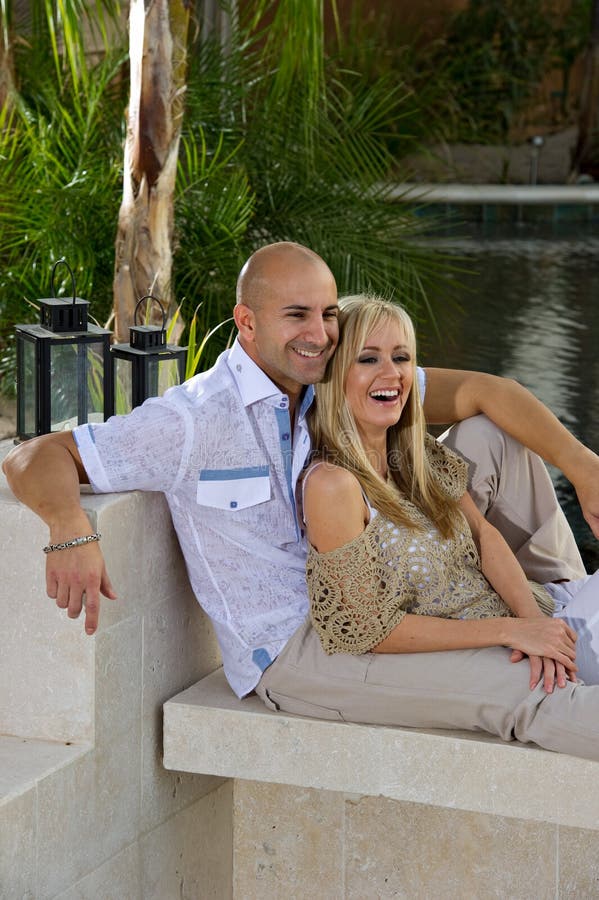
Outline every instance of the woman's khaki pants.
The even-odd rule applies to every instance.
[[[545,748],[599,760],[599,686],[570,684],[547,695],[540,686],[530,691],[528,661],[511,664],[508,648],[492,648],[412,654],[326,655],[308,621],[292,637],[278,658],[265,672],[256,690],[268,706],[295,714],[357,722],[427,728],[462,729],[487,732],[505,739],[532,742]],[[559,506],[543,463],[481,416],[453,428],[446,442],[470,461],[473,493],[484,514],[502,531],[528,574],[539,582],[582,577],[585,573],[571,532]]]

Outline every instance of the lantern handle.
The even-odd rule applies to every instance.
[[[62,264],[66,267],[71,277],[73,292],[72,302],[74,307],[76,304],[76,283],[74,273],[64,257],[56,261],[53,267],[51,277],[51,284],[52,296],[56,297],[56,290],[54,280],[57,267]]]
[[[162,314],[163,320],[162,329],[163,333],[166,329],[167,314],[165,309],[161,301],[156,297],[150,294],[147,294],[139,300],[135,307],[134,314],[134,325],[137,326],[137,316],[138,310],[142,303],[147,300],[151,300],[157,303],[160,307]]]

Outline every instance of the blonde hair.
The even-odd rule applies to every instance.
[[[328,365],[324,380],[315,386],[316,398],[310,420],[314,446],[325,459],[354,473],[371,504],[384,516],[399,525],[415,528],[423,527],[413,522],[399,500],[395,488],[382,480],[362,443],[357,426],[345,395],[345,386],[348,373],[364,346],[369,335],[380,326],[395,322],[401,328],[409,351],[412,368],[413,384],[399,421],[387,430],[387,464],[389,473],[398,488],[430,518],[445,538],[454,534],[457,502],[448,497],[433,474],[425,450],[426,429],[416,370],[416,336],[411,318],[401,306],[376,296],[357,295],[342,298],[339,302],[339,318],[340,338],[338,348]]]

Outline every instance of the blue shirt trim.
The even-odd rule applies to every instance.
[[[204,469],[199,472],[199,481],[225,481],[252,478],[269,477],[269,466],[256,466],[254,467],[246,467],[227,469]]]
[[[263,648],[259,648],[254,650],[252,654],[252,660],[258,667],[262,672],[271,665],[272,661],[270,656],[267,651]]]

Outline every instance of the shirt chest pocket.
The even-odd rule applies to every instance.
[[[197,486],[197,500],[198,504],[218,509],[232,511],[248,509],[271,499],[271,486],[268,466],[251,467],[224,469],[204,469],[200,471]]]

